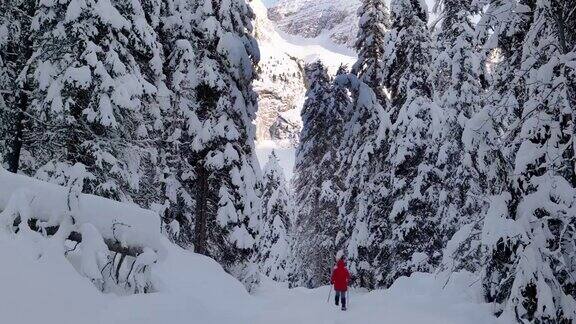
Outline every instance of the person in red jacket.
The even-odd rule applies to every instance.
[[[343,258],[338,260],[336,267],[334,267],[331,278],[331,282],[334,286],[335,294],[335,303],[337,307],[341,300],[342,310],[346,310],[346,293],[348,289],[348,285],[350,277],[349,272],[346,268]]]

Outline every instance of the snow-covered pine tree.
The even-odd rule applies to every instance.
[[[256,269],[250,263],[255,245],[260,202],[258,195],[261,173],[254,152],[255,129],[253,124],[257,105],[256,95],[252,88],[252,81],[255,76],[254,66],[260,58],[256,40],[252,36],[254,14],[245,0],[220,1],[216,0],[196,0],[194,10],[194,20],[198,33],[198,42],[194,60],[196,78],[190,82],[197,104],[186,118],[188,132],[191,136],[190,151],[187,161],[194,169],[190,179],[194,182],[194,227],[179,229],[183,231],[193,231],[195,252],[210,256],[223,265],[226,270],[242,280],[250,289],[255,279]]]
[[[502,200],[501,194],[509,190],[512,160],[517,149],[513,134],[519,129],[516,125],[521,115],[521,108],[526,98],[523,78],[518,78],[522,57],[522,46],[533,17],[526,12],[533,12],[525,4],[532,1],[520,3],[516,0],[491,0],[476,27],[477,40],[485,50],[481,55],[484,68],[484,75],[489,86],[484,95],[484,107],[475,113],[467,123],[463,131],[464,158],[463,165],[468,167],[475,175],[476,182],[470,185],[477,185],[476,189],[471,187],[472,192],[477,191],[476,197],[490,203],[489,210],[483,210],[479,213],[471,214],[468,224],[462,226],[447,245],[443,261],[443,269],[456,271],[462,269],[473,271],[484,269],[486,252],[482,241],[485,215],[491,213],[497,202]]]
[[[442,112],[433,102],[433,86],[430,81],[431,55],[432,42],[427,25],[427,9],[423,1],[409,0],[395,0],[391,2],[392,22],[391,31],[387,34],[385,47],[386,83],[392,95],[391,115],[393,123],[393,139],[388,158],[391,179],[390,186],[391,193],[382,217],[388,217],[391,224],[392,236],[390,246],[390,257],[383,261],[390,266],[383,279],[378,281],[378,285],[390,286],[399,276],[409,275],[415,271],[432,271],[438,264],[442,254],[442,237],[439,228],[438,201],[440,174],[435,166],[439,149],[442,121]]]
[[[163,63],[167,60],[163,51],[163,45],[160,33],[161,8],[164,4],[164,0],[140,0],[142,6],[134,5],[137,15],[133,17],[132,25],[140,40],[145,55],[134,54],[146,80],[155,86],[155,94],[143,96],[142,111],[143,120],[137,134],[136,146],[142,147],[141,175],[139,180],[142,185],[136,191],[132,190],[130,194],[134,201],[141,206],[157,211],[164,197],[162,186],[164,179],[165,164],[161,154],[164,146],[163,135],[166,131],[167,123],[164,119],[166,114],[163,108],[169,106],[169,93],[166,86],[167,78]],[[145,138],[145,142],[140,141]]]
[[[511,125],[518,122],[521,117],[523,104],[526,100],[526,94],[524,80],[517,73],[522,63],[522,46],[527,32],[532,22],[532,11],[535,0],[490,0],[486,10],[482,15],[480,21],[477,25],[477,34],[485,50],[482,58],[488,70],[484,75],[488,76],[490,87],[484,103],[491,111],[492,118],[497,121],[502,131],[507,132]],[[514,134],[505,134],[503,148],[510,147],[513,151],[503,151],[507,159],[513,159],[513,155],[517,147],[506,145],[514,138]]]
[[[326,147],[327,151],[319,167],[326,171],[327,179],[324,183],[322,190],[322,202],[326,207],[333,206],[331,213],[338,215],[340,225],[342,220],[339,217],[341,204],[341,199],[344,188],[344,181],[345,173],[341,170],[343,154],[341,154],[340,147],[343,143],[346,124],[346,119],[350,114],[350,109],[352,109],[352,94],[350,88],[338,80],[350,74],[347,66],[341,65],[337,71],[335,78],[331,83],[327,114],[331,119],[325,123],[325,131],[327,135],[326,142]],[[336,246],[339,250],[344,248],[346,237],[345,228],[340,228],[335,241]]]
[[[386,34],[391,26],[389,9],[383,0],[364,0],[358,12],[360,23],[356,47],[359,53],[358,60],[355,64],[352,71],[360,81],[353,90],[355,103],[346,125],[347,132],[345,144],[341,147],[345,184],[341,204],[341,217],[345,223],[347,244],[347,258],[352,275],[356,277],[359,285],[374,288],[383,270],[373,263],[383,263],[388,256],[388,251],[383,242],[389,234],[387,223],[382,217],[381,208],[388,195],[388,179],[385,168],[385,157],[388,153],[387,134],[381,133],[389,131],[389,116],[385,112],[389,105],[384,86],[385,71],[384,58],[384,46]],[[372,100],[371,93],[376,95],[377,103]]]
[[[263,171],[262,198],[262,211],[260,217],[257,254],[256,259],[260,266],[260,271],[274,280],[279,281],[287,281],[288,277],[290,250],[290,243],[289,234],[291,230],[291,220],[293,209],[291,198],[285,177],[274,150],[270,155]]]
[[[17,172],[19,167],[20,155],[23,143],[23,135],[25,124],[25,112],[28,108],[30,88],[28,69],[28,62],[32,55],[31,23],[37,7],[36,1],[26,0],[16,0],[3,3],[0,15],[0,155],[2,156],[8,170],[12,172]]]
[[[574,12],[575,1],[533,1],[526,4],[518,4],[514,11],[516,21],[528,22],[523,43],[517,43],[516,53],[521,54],[515,80],[520,80],[524,90],[520,123],[511,126],[511,131],[515,136],[510,145],[512,150],[517,147],[508,191],[492,199],[491,207],[484,220],[483,241],[488,256],[483,273],[483,282],[487,299],[497,305],[496,312],[519,322],[565,323],[576,320],[575,281],[572,275],[576,268],[574,260],[576,251],[576,213],[573,209],[573,203],[576,196],[576,174],[574,168],[574,101],[570,99],[571,81],[576,54],[576,40]]]
[[[292,268],[290,280],[292,284],[314,287],[325,284],[329,281],[328,275],[337,252],[336,240],[340,227],[338,223],[337,189],[332,181],[335,168],[333,162],[335,158],[335,148],[332,137],[338,135],[329,133],[329,129],[333,128],[339,119],[338,112],[332,112],[330,108],[332,101],[330,97],[331,82],[326,67],[319,61],[305,66],[308,89],[304,106],[302,111],[303,127],[300,137],[300,144],[297,150],[295,172],[293,183],[295,195],[296,217],[294,247],[294,257],[295,261]]]
[[[441,144],[435,166],[441,171],[442,186],[439,198],[439,208],[438,213],[442,219],[443,238],[445,242],[451,238],[455,231],[470,223],[478,221],[479,216],[485,212],[487,206],[481,189],[485,184],[472,160],[477,150],[466,150],[463,139],[464,129],[469,119],[483,107],[484,91],[481,82],[483,71],[481,64],[480,54],[475,41],[475,31],[471,18],[478,12],[470,0],[443,0],[438,8],[442,13],[441,27],[437,35],[436,44],[437,55],[435,57],[433,77],[435,89],[435,102],[441,107],[444,116],[443,120]]]
[[[357,40],[355,46],[358,53],[358,59],[352,69],[352,73],[358,76],[360,80],[370,86],[376,94],[381,105],[386,108],[386,97],[384,91],[384,67],[383,63],[384,47],[384,40],[386,32],[390,27],[390,14],[387,6],[384,0],[364,0],[358,11],[359,21],[359,30]]]
[[[188,159],[192,154],[192,143],[194,132],[190,119],[194,116],[199,104],[195,94],[196,80],[196,68],[195,55],[198,42],[197,36],[198,32],[193,24],[195,7],[194,2],[186,0],[163,1],[161,12],[161,19],[158,34],[163,47],[165,56],[164,69],[167,78],[165,91],[159,91],[159,100],[163,102],[162,109],[164,128],[161,145],[162,189],[164,197],[163,206],[163,220],[172,239],[184,248],[193,245],[193,228],[195,203],[194,194],[194,167]]]
[[[337,174],[341,182],[339,217],[343,228],[341,241],[344,248],[350,271],[358,284],[363,287],[375,287],[376,278],[384,273],[373,264],[375,260],[381,260],[387,256],[387,249],[384,242],[385,237],[389,237],[387,222],[381,222],[381,203],[388,193],[384,169],[385,163],[384,158],[389,147],[387,142],[391,123],[388,114],[380,104],[376,95],[372,88],[353,75],[340,75],[335,82],[341,87],[346,87],[351,94],[352,101],[350,108],[346,110],[344,132],[338,154],[338,159],[340,166]]]
[[[30,107],[31,129],[26,135],[26,172],[46,180],[62,184],[67,182],[68,172],[75,163],[83,163],[91,175],[86,182],[84,191],[124,201],[140,200],[142,193],[141,180],[145,175],[145,164],[152,159],[148,133],[155,125],[148,124],[157,116],[150,118],[151,104],[157,89],[154,85],[161,74],[160,49],[154,29],[147,23],[146,14],[138,1],[83,1],[72,0],[56,2],[41,1],[33,21],[34,53],[30,64],[34,77],[33,83],[32,102]]]

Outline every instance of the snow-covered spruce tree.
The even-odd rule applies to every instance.
[[[488,76],[490,86],[485,100],[485,104],[491,112],[492,118],[499,123],[500,130],[507,133],[509,129],[518,129],[510,126],[517,122],[521,118],[523,105],[526,100],[526,92],[523,78],[517,73],[522,63],[522,46],[533,18],[531,13],[536,0],[490,0],[488,6],[477,25],[478,38],[483,41],[485,51],[482,58],[488,70],[484,75]],[[502,140],[504,141],[502,145],[503,151],[507,159],[513,159],[516,146],[508,145],[515,135],[506,133]],[[512,149],[506,151],[507,146]]]
[[[384,67],[383,63],[384,47],[383,48],[386,31],[390,28],[390,14],[384,0],[363,0],[362,4],[358,11],[359,21],[359,30],[357,40],[355,46],[358,53],[358,60],[352,68],[352,73],[358,76],[360,80],[370,86],[376,94],[381,105],[385,106],[386,97],[384,91]]]
[[[343,245],[350,271],[357,284],[363,287],[375,287],[377,278],[384,272],[373,263],[387,258],[388,252],[385,241],[385,237],[389,237],[389,227],[387,222],[381,222],[381,203],[388,193],[384,168],[384,158],[389,147],[387,142],[390,128],[390,119],[371,87],[359,80],[356,76],[350,74],[338,76],[335,83],[348,89],[351,94],[352,101],[351,106],[347,111],[343,137],[338,153],[340,165],[337,175],[341,180],[341,186],[339,216],[343,229],[340,241],[344,240]]]
[[[166,88],[158,94],[162,109],[164,125],[160,149],[162,173],[162,191],[164,196],[163,207],[163,220],[172,239],[181,246],[188,247],[193,244],[193,227],[195,203],[194,194],[194,167],[187,158],[192,155],[192,141],[195,130],[191,126],[190,119],[200,107],[195,93],[196,81],[196,47],[198,43],[198,32],[193,24],[195,6],[194,2],[186,0],[174,0],[172,1],[163,1],[159,31],[159,38],[164,50],[165,59],[163,63],[166,76]]]
[[[137,35],[141,38],[145,48],[149,48],[148,54],[144,57],[136,56],[145,78],[155,86],[155,94],[144,97],[142,114],[143,118],[142,124],[147,126],[139,128],[138,136],[147,139],[145,143],[137,140],[137,146],[144,148],[142,161],[140,162],[141,170],[140,183],[145,185],[140,185],[136,191],[131,190],[130,194],[136,203],[145,208],[149,208],[158,212],[164,197],[162,186],[164,180],[165,160],[161,157],[164,146],[163,138],[168,122],[164,120],[166,113],[164,108],[169,106],[169,93],[166,86],[167,78],[163,63],[167,60],[162,48],[163,44],[159,34],[160,30],[161,11],[164,1],[160,0],[140,0],[142,8],[137,10],[137,18],[133,18],[133,25]]]
[[[256,259],[260,266],[261,272],[268,276],[272,279],[278,281],[287,281],[288,277],[288,269],[290,253],[290,247],[289,234],[291,230],[290,218],[292,217],[293,208],[285,177],[274,150],[270,155],[263,171],[262,198],[262,211],[260,217],[257,253]]]
[[[442,235],[439,229],[438,200],[440,181],[440,174],[435,166],[438,156],[442,122],[442,112],[432,101],[433,89],[430,79],[431,57],[430,53],[432,44],[427,24],[427,10],[423,1],[409,0],[395,0],[391,2],[392,27],[386,38],[385,57],[387,72],[386,83],[392,95],[391,115],[393,123],[393,140],[387,160],[390,165],[390,197],[386,200],[388,205],[382,217],[388,217],[391,224],[392,237],[390,245],[390,257],[382,261],[388,264],[389,269],[378,285],[389,286],[400,276],[409,275],[415,271],[432,271],[438,264],[442,254]]]
[[[160,50],[154,30],[147,22],[145,13],[139,2],[135,1],[70,1],[41,1],[33,22],[34,53],[30,64],[34,75],[32,101],[29,112],[31,116],[31,129],[26,134],[26,172],[48,181],[65,184],[71,167],[78,162],[84,164],[91,175],[84,186],[86,192],[124,201],[140,200],[143,189],[141,183],[146,171],[146,165],[153,157],[149,150],[155,146],[150,144],[148,133],[153,127],[153,120],[159,116],[151,116],[153,97],[157,90],[154,84],[161,73]]]
[[[343,143],[346,124],[346,119],[350,114],[350,109],[352,109],[352,101],[350,88],[338,80],[349,74],[348,66],[341,65],[337,71],[335,78],[332,82],[330,87],[328,107],[327,113],[330,119],[325,124],[325,133],[327,137],[325,141],[327,151],[318,168],[326,170],[327,179],[324,182],[321,197],[322,203],[327,209],[332,207],[331,212],[338,216],[338,221],[341,227],[342,221],[340,217],[341,199],[344,188],[344,179],[345,173],[341,172],[342,158],[343,156],[340,151],[340,147]],[[338,251],[342,250],[345,246],[346,235],[345,228],[340,227],[339,231],[335,239],[335,243]]]
[[[218,1],[214,0],[196,0],[193,25],[197,26],[198,37],[197,50],[194,57],[195,78],[189,83],[197,102],[193,109],[187,108],[186,125],[191,140],[190,153],[186,158],[193,170],[190,176],[194,184],[193,192],[194,210],[193,226],[179,230],[192,232],[195,252],[210,256],[219,262],[226,270],[242,280],[250,289],[255,279],[256,270],[250,262],[254,249],[260,203],[258,195],[261,173],[254,152],[255,129],[253,123],[257,104],[256,95],[252,88],[252,81],[255,76],[254,65],[259,59],[258,47],[252,35],[252,21],[254,14],[245,0]]]
[[[460,227],[447,245],[443,261],[443,269],[455,271],[462,269],[473,271],[484,269],[486,251],[481,241],[485,215],[491,213],[493,202],[501,201],[501,194],[509,190],[509,178],[513,173],[511,166],[518,145],[514,140],[514,133],[518,131],[517,125],[526,97],[524,86],[525,81],[519,72],[522,61],[523,43],[532,20],[532,9],[525,5],[534,1],[495,0],[486,2],[489,4],[476,27],[478,40],[485,50],[481,55],[488,87],[484,97],[484,107],[475,113],[467,122],[463,132],[464,158],[463,163],[475,176],[476,182],[470,182],[470,192],[472,196],[487,201],[489,210],[479,210],[479,213],[470,214],[469,223]]]
[[[514,158],[513,173],[510,177],[509,190],[492,199],[491,207],[485,218],[482,239],[488,255],[483,274],[483,283],[487,300],[495,303],[497,313],[520,322],[567,323],[576,320],[575,281],[572,275],[576,267],[574,260],[576,251],[576,214],[573,205],[576,195],[576,174],[574,170],[574,101],[570,98],[576,50],[576,41],[574,13],[575,1],[533,1],[528,8],[520,5],[515,12],[518,20],[530,21],[520,50],[521,56],[517,79],[523,79],[525,93],[520,123],[512,126],[519,128],[511,145],[519,145]]]
[[[296,217],[294,247],[294,261],[290,280],[292,284],[314,287],[325,284],[329,281],[329,273],[337,251],[336,240],[340,228],[338,221],[337,191],[333,180],[335,167],[332,161],[335,157],[335,149],[332,136],[338,136],[328,132],[339,119],[330,109],[332,101],[330,97],[331,80],[328,75],[326,68],[320,61],[307,65],[305,69],[308,87],[305,103],[302,112],[303,125],[296,157],[295,176],[293,180],[293,187],[295,194]]]
[[[355,104],[348,117],[346,129],[349,130],[341,150],[345,183],[341,204],[341,217],[345,223],[347,243],[347,256],[350,269],[358,284],[364,287],[375,287],[377,279],[383,271],[373,264],[388,257],[387,249],[383,242],[387,234],[388,224],[382,217],[381,208],[388,195],[387,174],[385,168],[385,157],[388,153],[387,135],[380,132],[389,130],[389,118],[385,111],[389,105],[384,86],[385,69],[384,60],[384,44],[387,31],[391,26],[389,9],[383,0],[365,0],[359,10],[360,26],[356,47],[359,53],[359,57],[352,71],[360,81],[353,90]],[[371,92],[376,95],[377,103],[371,100]]]
[[[475,40],[475,32],[471,19],[477,11],[472,4],[473,0],[443,0],[441,8],[443,15],[440,29],[437,35],[436,44],[437,54],[435,58],[433,76],[435,91],[435,101],[443,111],[442,137],[436,166],[441,172],[442,186],[439,198],[439,209],[438,214],[442,216],[442,226],[444,241],[449,240],[455,232],[463,226],[477,220],[487,208],[481,189],[483,180],[472,162],[473,156],[478,153],[473,149],[469,151],[465,148],[463,139],[464,129],[469,119],[483,107],[484,90],[480,81],[483,73],[480,56]]]
[[[389,147],[386,141],[390,122],[385,110],[389,104],[384,91],[384,43],[385,35],[390,26],[389,10],[383,0],[366,0],[358,11],[360,18],[360,28],[356,45],[359,57],[351,72],[357,76],[358,80],[348,76],[340,76],[336,83],[346,87],[353,95],[353,104],[345,117],[345,131],[342,143],[339,148],[340,169],[339,174],[342,181],[340,199],[340,218],[344,226],[343,238],[350,270],[357,283],[364,287],[375,287],[376,278],[382,271],[374,266],[374,260],[387,258],[387,247],[374,243],[385,239],[387,226],[378,220],[371,220],[381,216],[380,211],[381,203],[387,195],[386,187],[385,160]]]
[[[37,7],[36,1],[28,0],[17,0],[3,3],[0,15],[0,154],[6,164],[7,169],[12,172],[17,172],[19,167],[20,155],[23,143],[22,138],[25,125],[25,112],[28,108],[30,88],[28,69],[28,62],[32,55],[32,49],[31,29],[32,19]]]

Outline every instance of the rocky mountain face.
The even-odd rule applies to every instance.
[[[360,5],[360,0],[280,0],[268,13],[270,20],[274,21],[280,30],[288,34],[308,38],[326,37],[336,44],[353,47],[355,42],[358,29],[358,19],[356,13]]]
[[[257,142],[272,144],[276,147],[288,148],[297,146],[299,133],[302,125],[300,113],[305,97],[306,87],[303,77],[304,64],[321,59],[328,67],[331,73],[335,73],[340,64],[351,65],[356,59],[349,54],[354,52],[350,47],[354,43],[357,27],[356,11],[360,0],[282,0],[272,9],[266,8],[260,0],[251,0],[251,4],[256,15],[255,30],[261,53],[258,78],[253,84],[259,96],[259,109],[256,122],[257,132]],[[268,17],[275,17],[274,22]]]
[[[304,63],[298,58],[292,56],[283,49],[283,40],[276,32],[273,24],[267,17],[267,10],[260,0],[252,1],[252,5],[256,15],[255,30],[261,53],[261,60],[259,66],[259,77],[254,84],[255,89],[259,95],[259,109],[256,122],[257,130],[257,141],[262,142],[271,140],[284,147],[296,146],[298,142],[298,137],[301,127],[300,110],[306,89],[304,83],[302,70]]]

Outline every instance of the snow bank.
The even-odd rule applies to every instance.
[[[98,323],[95,319],[98,313],[112,297],[100,294],[90,281],[79,274],[63,255],[61,249],[45,244],[40,245],[28,237],[8,235],[6,231],[0,229],[0,294],[0,323],[36,324],[43,323],[74,324],[80,322],[88,324]]]
[[[157,293],[142,295],[134,295],[116,300],[101,312],[101,323],[144,324],[168,323],[175,324],[252,324],[250,318],[256,307],[253,299],[240,282],[225,272],[219,264],[207,257],[186,251],[164,240],[167,252],[166,259],[161,263],[153,267],[152,271],[156,279]]]
[[[183,250],[164,239],[160,242],[166,253],[164,262],[152,266],[154,284],[157,289],[156,293],[124,296],[100,293],[89,280],[78,273],[53,240],[46,238],[34,239],[28,236],[16,235],[0,229],[0,259],[2,263],[0,270],[0,322],[25,324],[42,323],[74,324],[80,322],[84,324],[156,324],[160,323],[183,324],[197,323],[208,324],[235,324],[250,323],[249,314],[255,310],[254,302],[241,283],[226,273],[214,260]]]
[[[64,324],[81,322],[87,324],[136,323],[140,324],[173,323],[198,323],[207,324],[250,323],[248,312],[254,312],[253,300],[240,282],[225,272],[217,262],[209,258],[183,250],[161,235],[159,217],[153,212],[129,205],[90,195],[80,194],[75,186],[68,188],[50,184],[20,175],[16,175],[0,169],[0,218],[4,221],[0,233],[0,323],[55,323]],[[81,234],[81,243],[68,242],[63,246],[60,231],[53,236],[47,236],[31,230],[24,221],[31,218],[44,222],[49,226],[67,227]],[[121,263],[121,257],[109,252],[104,240],[117,240],[126,246],[142,248],[138,255],[126,257],[127,262]],[[12,228],[12,221],[17,215],[23,220],[17,232]],[[149,294],[128,294],[141,291],[149,282],[153,288]],[[73,215],[76,223],[67,222],[65,215]],[[106,276],[110,268],[116,285]],[[162,251],[162,261],[157,263],[157,251]],[[105,294],[99,291],[114,292]]]
[[[159,216],[151,211],[145,210],[133,205],[124,204],[92,195],[79,194],[77,206],[73,212],[76,224],[79,228],[84,224],[92,224],[104,239],[116,241],[126,247],[151,248],[158,252],[164,251],[160,243],[161,231],[161,224]],[[46,222],[45,226],[58,226],[62,217],[70,213],[69,188],[62,187],[8,172],[0,168],[0,212],[11,205],[18,204],[18,208],[29,208],[30,217]]]

